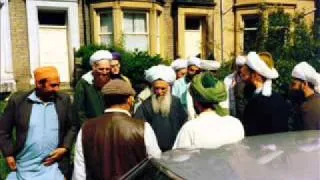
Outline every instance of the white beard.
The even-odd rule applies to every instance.
[[[168,92],[165,96],[158,96],[154,94],[152,94],[151,98],[152,106],[154,113],[159,114],[164,117],[168,117],[170,113],[171,103],[172,100],[171,93]]]

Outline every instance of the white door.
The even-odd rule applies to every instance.
[[[202,35],[202,31],[201,20],[200,18],[196,18],[192,17],[190,18],[186,18],[185,37],[185,51],[186,57],[197,56],[195,55],[201,54]]]
[[[55,66],[58,70],[60,74],[60,78],[61,82],[70,82],[69,58],[68,42],[67,33],[67,26],[40,25],[39,28],[39,36],[40,62],[40,66]]]

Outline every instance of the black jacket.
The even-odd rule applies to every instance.
[[[284,132],[288,131],[288,127],[289,113],[290,107],[283,97],[277,93],[273,92],[270,97],[263,96],[262,94],[257,94],[252,97],[248,103],[245,109],[244,114],[244,119],[243,124],[245,129],[245,133],[247,136],[273,133]]]
[[[0,121],[0,148],[2,152],[5,157],[12,156],[16,156],[23,148],[27,137],[29,125],[30,117],[32,109],[32,101],[27,98],[33,91],[30,92],[18,93],[12,96],[9,101],[4,113]],[[79,127],[78,122],[72,119],[71,101],[68,95],[58,93],[55,100],[55,107],[58,115],[59,125],[59,138],[58,147],[64,147],[70,150],[78,131]],[[59,167],[62,172],[66,174],[68,170],[69,158],[69,153],[59,163]],[[13,142],[12,137],[14,127],[16,134],[16,143]]]
[[[164,117],[160,114],[155,113],[152,107],[152,102],[151,97],[144,101],[138,109],[134,116],[134,117],[138,119],[142,119],[146,121],[150,124],[154,131],[157,138],[158,142],[160,148],[163,152],[172,149],[173,145],[177,135],[183,124],[186,122],[187,118],[187,114],[184,109],[178,98],[174,96],[172,96],[172,100],[170,110],[171,110],[168,117]]]

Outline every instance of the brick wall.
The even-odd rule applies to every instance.
[[[85,4],[85,0],[79,0],[79,7],[78,11],[79,15],[79,21],[80,43],[81,45],[88,44],[91,42],[90,39],[90,25],[89,16],[89,12],[87,4]]]
[[[166,49],[165,58],[174,59],[175,57],[174,58],[175,52],[174,54],[175,49],[174,46],[175,48],[174,25],[174,20],[172,17],[172,0],[169,0],[165,3],[164,8],[164,12],[165,30],[166,30],[165,37],[164,36],[166,44],[164,44],[164,45]]]
[[[14,70],[18,90],[24,90],[30,88],[30,80],[29,80],[31,76],[30,69],[28,45],[28,33],[27,24],[26,5],[24,0],[10,0],[9,3],[10,18],[11,28],[12,50]]]

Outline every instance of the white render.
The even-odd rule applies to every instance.
[[[0,92],[8,92],[15,91],[16,89],[16,83],[14,77],[13,70],[12,53],[10,25],[9,8],[8,0],[0,0],[0,2],[2,6],[0,10]]]

